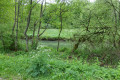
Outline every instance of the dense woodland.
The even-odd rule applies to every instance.
[[[46,0],[0,0],[0,80],[120,80],[120,66],[119,62],[120,58],[120,0],[96,0],[92,3],[91,0],[56,0],[51,3]]]

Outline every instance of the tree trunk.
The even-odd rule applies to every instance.
[[[37,21],[35,21],[34,24],[33,34],[32,39],[32,46],[34,46],[34,41],[35,37],[34,39],[35,35],[36,25],[37,25]]]
[[[91,11],[90,11],[88,20],[88,24],[86,28],[86,31],[89,31],[89,27],[91,20]]]
[[[44,0],[43,0],[41,4],[40,17],[40,19],[39,24],[37,37],[39,37],[41,26],[41,22],[42,24],[41,20],[43,12],[43,4]]]
[[[118,20],[119,18],[118,22],[119,24],[117,25],[120,25],[120,0],[119,3],[119,14],[118,12],[119,17]],[[118,33],[119,38],[118,45],[120,48],[120,35]]]
[[[16,34],[15,45],[15,49],[17,52],[18,44],[18,25],[19,27],[18,23],[19,13],[20,1],[20,0],[18,2],[18,10],[17,17],[17,21]]]
[[[60,38],[60,37],[62,30],[62,15],[61,4],[60,7],[60,18],[61,24],[60,28],[61,26],[60,31],[58,37],[58,42],[57,51],[59,51]]]
[[[27,20],[27,24],[24,34],[26,38],[26,51],[28,51],[29,50],[28,45],[28,37],[27,33],[29,26],[31,17],[32,9],[32,0],[30,0],[30,6],[31,4],[30,9]]]
[[[80,37],[79,39],[76,44],[75,44],[73,49],[72,52],[73,53],[78,49],[80,42]]]
[[[36,42],[36,47],[37,49],[39,38],[39,36],[41,28],[41,24],[42,24],[41,20],[43,13],[43,4],[44,0],[43,0],[41,4],[40,17],[40,19],[39,24],[37,37]]]
[[[120,0],[119,2],[119,25],[120,23]]]
[[[115,33],[113,34],[113,38],[114,38],[113,42],[115,49],[117,46],[116,45],[116,41],[117,29],[118,31],[117,26],[117,15],[115,7],[113,6],[114,13],[115,25]]]
[[[15,0],[15,13],[14,24],[12,30],[12,37],[14,35],[14,31],[16,23],[16,4],[17,0]]]

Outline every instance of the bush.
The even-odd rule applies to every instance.
[[[13,38],[10,37],[12,36],[8,34],[4,34],[4,36],[3,34],[1,39],[2,43],[2,46],[4,50],[11,50],[15,49],[15,45],[14,47],[15,43],[13,42],[15,42]]]
[[[30,65],[28,69],[27,70],[28,75],[32,76],[33,78],[37,78],[37,79],[44,76],[46,77],[50,77],[51,78],[45,80],[87,80],[85,79],[92,80],[119,80],[120,78],[120,74],[119,69],[115,69],[109,68],[100,67],[99,64],[100,64],[98,58],[96,62],[97,63],[95,63],[91,65],[86,62],[82,62],[84,61],[80,59],[79,61],[74,59],[72,60],[64,60],[59,57],[55,57],[54,54],[49,54],[53,52],[54,51],[51,51],[44,49],[44,46],[43,48],[35,52],[34,51],[29,54],[33,56],[30,59]],[[54,58],[52,57],[53,55],[54,57]]]
[[[0,24],[0,46],[1,44],[0,48],[5,51],[15,51],[15,35],[10,34],[12,33],[12,30],[13,24],[9,23],[7,24]],[[18,45],[17,50],[21,50],[22,48],[21,44],[18,42]],[[18,38],[20,36],[19,34]],[[8,24],[9,24],[9,25],[8,26]]]
[[[32,57],[31,65],[27,70],[28,73],[33,77],[35,77],[41,75],[47,75],[51,73],[51,67],[48,61],[49,61],[49,55],[42,53],[41,54],[37,54],[33,56]]]

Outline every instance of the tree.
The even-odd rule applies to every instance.
[[[32,0],[30,0],[30,5],[29,12],[27,20],[27,24],[24,34],[26,38],[26,51],[28,51],[29,50],[28,45],[28,37],[27,33],[29,26],[31,17],[32,9]]]
[[[58,35],[58,39],[57,52],[59,50],[60,38],[61,33],[63,28],[63,16],[65,13],[65,12],[69,11],[66,9],[66,5],[65,0],[62,0],[57,2],[59,6],[58,10],[59,8],[59,13],[60,25],[60,31]]]
[[[11,46],[12,42],[10,32],[11,34],[12,26],[11,25],[13,22],[14,15],[13,17],[14,13],[13,14],[14,9],[14,6],[13,5],[14,1],[9,0],[11,1],[3,0],[1,1],[0,2],[0,27],[1,25],[0,30],[0,34],[1,32],[0,37],[1,45],[4,49],[5,50],[9,50],[13,48],[13,46]]]
[[[13,1],[1,0],[0,3],[0,23],[7,23],[11,21],[12,23],[13,19],[12,20],[13,17],[13,12],[12,14],[13,10]]]
[[[15,50],[17,50],[18,49],[18,27],[19,27],[19,10],[20,10],[20,0],[18,1],[18,12],[17,13],[16,39],[15,39]],[[16,13],[15,13],[15,18],[16,18]],[[15,4],[15,5],[17,5]],[[15,7],[17,7],[15,6]],[[15,21],[16,21],[16,20]]]
[[[15,0],[15,13],[14,24],[12,30],[12,35],[14,35],[14,31],[16,24],[16,12],[17,0]]]

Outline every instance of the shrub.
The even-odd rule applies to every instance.
[[[28,73],[33,77],[35,77],[41,75],[47,75],[51,73],[51,67],[48,61],[49,61],[49,55],[42,53],[41,54],[37,54],[33,56],[32,57],[31,65],[27,70]]]
[[[62,52],[69,51],[69,49],[65,47],[62,48],[61,47],[59,51]]]

